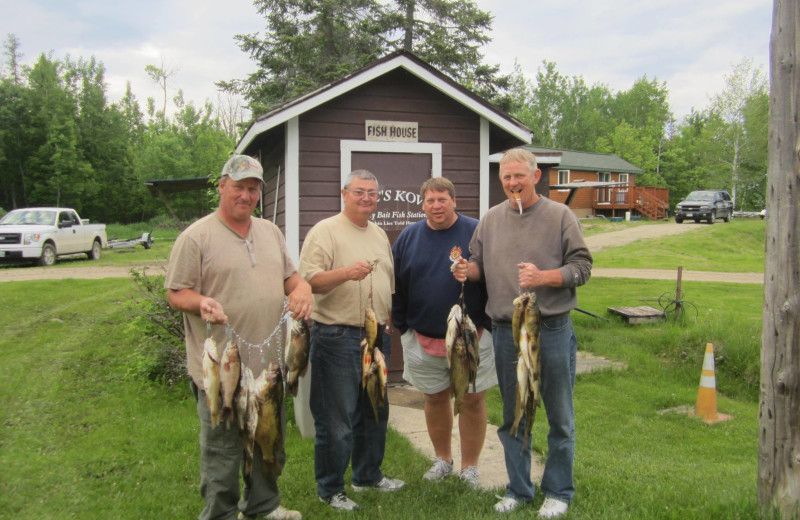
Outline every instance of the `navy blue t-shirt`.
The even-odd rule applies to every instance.
[[[444,338],[446,334],[447,320],[451,307],[458,301],[462,285],[454,278],[450,269],[452,264],[451,254],[454,248],[460,248],[460,256],[469,260],[469,244],[479,220],[459,214],[456,222],[447,230],[435,230],[430,228],[424,219],[406,227],[399,236],[393,247],[395,278],[395,292],[393,296],[392,325],[404,333],[410,328],[426,336],[434,338]],[[468,314],[477,326],[491,327],[485,311],[487,296],[483,283],[466,282],[464,294]]]

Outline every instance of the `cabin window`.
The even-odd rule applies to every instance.
[[[558,180],[557,184],[561,185],[564,184],[568,184],[570,181],[570,170],[558,170]],[[568,192],[568,189],[560,189],[557,191],[564,192]]]

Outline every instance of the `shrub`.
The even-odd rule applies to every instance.
[[[167,302],[167,290],[163,287],[164,275],[147,275],[147,268],[135,268],[130,271],[135,285],[138,289],[137,294],[132,297],[128,305],[132,318],[127,327],[127,331],[141,341],[133,356],[133,362],[130,370],[133,375],[164,383],[169,386],[188,380],[185,362],[185,351],[183,317],[181,312],[173,310]]]

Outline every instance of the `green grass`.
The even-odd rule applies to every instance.
[[[698,309],[680,321],[631,326],[606,313],[607,306],[636,305],[675,292],[675,281],[595,278],[579,289],[580,308],[608,318],[608,322],[573,312],[580,349],[626,363],[627,368],[578,376],[575,393],[577,448],[575,468],[576,497],[565,519],[743,519],[756,517],[759,358],[763,289],[760,285],[683,282],[683,299]],[[169,388],[136,377],[137,354],[146,339],[126,325],[132,320],[126,304],[136,292],[130,279],[72,280],[0,283],[4,314],[0,370],[0,422],[0,517],[23,519],[92,519],[193,518],[203,509],[198,489],[198,428],[193,399],[186,385]],[[429,463],[404,437],[390,430],[384,472],[407,481],[406,488],[395,494],[358,494],[361,510],[346,517],[371,519],[496,518],[491,507],[499,490],[472,492],[455,480],[433,485],[420,480]],[[301,439],[290,415],[286,446],[288,461],[280,481],[284,506],[300,510],[306,518],[342,518],[317,501],[313,473],[313,439]],[[734,420],[710,426],[684,415],[659,411],[695,403],[706,341],[715,344],[719,412],[734,415]],[[683,234],[673,250],[663,249],[665,258],[682,259],[686,237],[710,234],[727,242],[749,243],[764,230],[761,221],[734,221]],[[715,257],[718,271],[752,262],[749,245]],[[534,450],[544,457],[546,450],[546,420],[540,411],[532,432]],[[497,388],[487,393],[490,422],[498,425],[502,411]],[[506,516],[511,519],[532,517],[542,500],[540,492],[534,504]]]
[[[124,328],[129,318],[125,304],[134,290],[129,279],[16,282],[0,283],[6,323],[1,341],[0,388],[2,395],[0,446],[0,510],[8,519],[70,518],[93,519],[190,518],[199,514],[197,424],[193,401],[185,384],[169,389],[131,376],[130,363],[137,346],[145,340]],[[736,381],[738,372],[728,372],[740,355],[757,364],[760,323],[761,287],[729,284],[686,283],[686,294],[700,308],[700,318],[683,323],[630,326],[612,318],[609,322],[574,313],[581,348],[628,363],[627,369],[578,376],[575,398],[578,442],[575,471],[577,494],[567,519],[626,518],[753,518],[756,510],[757,432],[757,382]],[[358,494],[361,510],[347,518],[493,518],[494,492],[471,492],[455,480],[432,486],[419,478],[430,463],[404,437],[390,431],[384,471],[407,481],[407,488],[396,494]],[[301,438],[290,421],[287,443],[288,462],[280,482],[284,505],[302,511],[306,518],[340,518],[316,500],[313,473],[313,440]],[[725,356],[718,369],[719,411],[736,416],[735,420],[711,426],[679,414],[659,414],[660,409],[694,404],[705,341],[714,342]],[[635,304],[638,299],[670,290],[669,282],[597,279],[580,289],[581,308],[603,315],[606,305]],[[546,448],[546,422],[540,413],[533,431],[534,449],[543,454]],[[496,388],[489,393],[490,419],[496,425],[501,411]],[[533,506],[507,516],[528,519],[543,499],[540,495]]]
[[[654,226],[663,225],[667,223],[666,221],[654,221],[646,220],[632,221],[612,222],[606,219],[597,219],[592,218],[588,219],[580,219],[581,226],[584,236],[590,236],[603,233],[613,232],[640,226]]]
[[[765,221],[754,219],[735,219],[729,223],[720,222],[714,225],[687,223],[681,225],[700,228],[685,233],[654,239],[640,240],[627,245],[600,250],[593,254],[596,267],[643,269],[676,269],[679,265],[688,270],[734,272],[763,272],[765,255]],[[614,223],[619,227],[629,223]],[[604,233],[615,229],[606,227]]]

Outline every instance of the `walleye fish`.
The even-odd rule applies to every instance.
[[[372,369],[373,357],[373,348],[371,348],[366,338],[363,338],[360,344],[360,346],[362,353],[362,388],[365,389],[367,388],[367,381],[369,374]]]
[[[370,365],[364,383],[364,388],[372,406],[376,422],[379,422],[378,408],[382,405],[380,385],[380,369],[377,363],[373,361]]]
[[[469,385],[469,360],[467,354],[467,350],[462,336],[458,336],[455,341],[452,354],[450,373],[451,387],[454,399],[454,417],[462,412],[464,396],[467,394]]]
[[[540,401],[540,381],[541,377],[540,358],[540,313],[534,292],[527,292],[514,300],[514,313],[512,323],[512,332],[518,356],[517,365],[517,384],[516,401],[514,411],[514,421],[510,430],[511,435],[517,435],[521,418],[525,416],[525,430],[524,437],[525,441],[530,434],[535,417],[535,413]]]
[[[207,406],[210,412],[211,422],[211,427],[216,427],[220,422],[220,369],[219,358],[216,341],[212,337],[208,337],[204,343],[204,350],[202,360],[203,384],[206,397]]]
[[[528,337],[528,357],[530,364],[530,388],[534,412],[540,401],[541,364],[540,357],[540,331],[541,317],[535,293],[531,293],[530,299],[525,309],[524,322],[525,329]],[[531,424],[533,421],[533,417],[531,417]]]
[[[234,395],[239,382],[241,367],[238,346],[229,339],[223,352],[220,364],[220,383],[222,402],[222,408],[220,418],[221,421],[226,421],[229,425],[234,415]]]
[[[257,404],[257,422],[254,439],[261,449],[264,473],[278,475],[282,472],[275,453],[280,450],[282,439],[282,404],[284,396],[283,387],[283,381],[280,369],[276,364],[270,363],[267,369],[262,372],[256,382],[255,396]]]
[[[518,356],[516,373],[517,377],[516,400],[514,411],[514,421],[510,430],[511,435],[516,436],[520,422],[527,409],[527,405],[529,398],[529,371],[525,363],[522,358],[522,352]],[[526,423],[532,423],[529,417]]]
[[[296,397],[299,383],[299,378],[305,374],[308,366],[310,337],[309,330],[304,320],[294,320],[291,327],[289,338],[286,350],[285,369],[285,376],[288,390]]]
[[[380,349],[376,347],[373,351],[373,359],[378,368],[377,372],[379,384],[379,406],[384,406],[386,399],[386,392],[388,377],[388,369],[386,364],[385,357]]]
[[[447,327],[445,339],[448,367],[451,368],[452,360],[452,353],[455,347],[456,340],[460,335],[461,327],[463,316],[463,311],[460,304],[456,303],[451,309],[447,321]]]
[[[463,315],[462,332],[466,354],[468,362],[468,381],[473,387],[473,392],[476,392],[476,386],[477,373],[480,363],[479,338],[477,328],[464,309]]]
[[[235,400],[237,424],[244,446],[245,456],[245,465],[244,472],[247,476],[251,475],[254,450],[255,436],[255,431],[257,424],[257,402],[255,398],[255,379],[253,374],[249,367],[243,365],[240,371],[239,386],[236,395]]]
[[[365,311],[365,318],[364,325],[366,336],[367,341],[369,345],[370,349],[373,348],[378,337],[378,324],[377,319],[375,313],[373,309],[368,307]]]
[[[519,353],[520,347],[520,332],[522,327],[523,315],[526,304],[529,297],[529,293],[521,295],[513,300],[514,311],[512,317],[512,334],[516,352]]]

